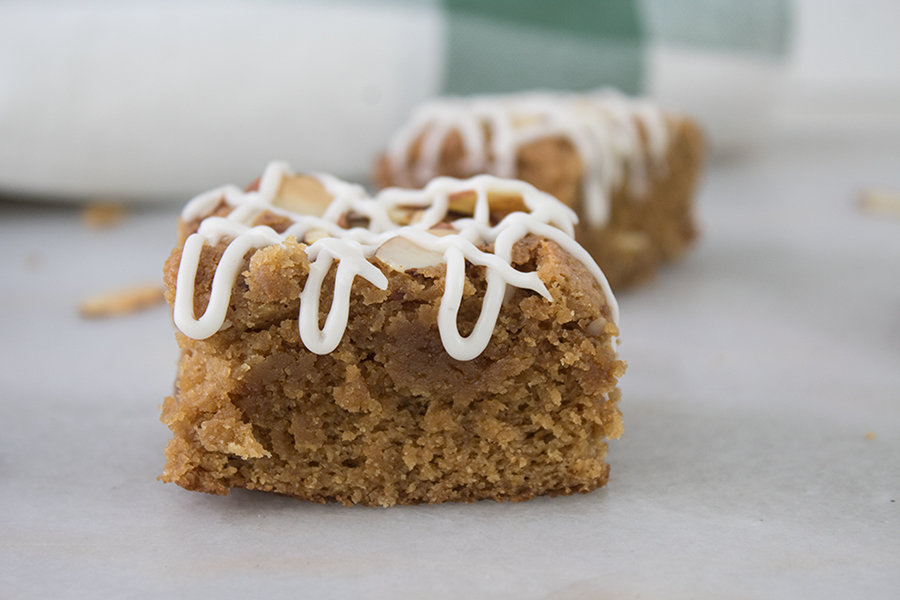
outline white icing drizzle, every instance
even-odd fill
[[[593,226],[602,226],[608,221],[611,191],[621,185],[627,173],[631,192],[640,197],[646,193],[648,167],[663,169],[669,132],[663,112],[647,100],[629,98],[610,89],[579,95],[546,92],[527,94],[438,99],[424,104],[414,114],[408,123],[396,132],[388,146],[387,158],[395,181],[418,187],[436,176],[442,146],[448,134],[456,130],[462,138],[465,154],[465,168],[472,173],[488,173],[507,178],[516,177],[516,161],[519,149],[530,142],[547,137],[561,137],[569,139],[581,157],[584,167],[582,184],[583,210],[586,221]],[[411,146],[420,138],[420,153],[407,171]],[[646,134],[646,145],[642,142],[638,122]]]
[[[181,213],[185,222],[203,218],[198,228],[184,243],[176,284],[173,318],[178,329],[193,339],[207,339],[223,327],[234,283],[248,251],[282,243],[290,237],[302,241],[309,230],[325,233],[305,248],[311,263],[308,277],[300,296],[299,329],[302,342],[311,351],[323,355],[337,348],[348,323],[350,291],[357,275],[383,290],[389,284],[386,276],[371,260],[380,247],[393,238],[402,238],[423,249],[441,255],[446,266],[445,287],[438,314],[439,335],[448,354],[458,360],[470,360],[480,355],[488,344],[509,287],[529,289],[552,301],[549,291],[535,272],[522,272],[510,265],[514,243],[531,233],[554,241],[587,267],[605,293],[612,320],[618,324],[618,306],[602,271],[573,237],[577,215],[557,200],[524,182],[483,174],[464,181],[441,176],[421,190],[385,189],[372,199],[360,187],[326,175],[313,175],[333,198],[321,218],[292,212],[273,204],[284,176],[293,175],[284,163],[271,163],[266,169],[257,190],[244,192],[230,185],[194,197]],[[472,332],[463,338],[456,323],[465,283],[467,263],[486,267],[487,285],[480,314]],[[203,246],[230,239],[215,269],[207,308],[199,318],[194,315],[196,275]],[[519,194],[528,212],[508,213],[499,223],[491,224],[489,192]],[[469,190],[477,194],[473,216],[447,222],[451,194]],[[338,261],[332,304],[321,330],[318,319],[322,284],[334,261]],[[289,218],[292,224],[280,234],[268,226],[251,226],[263,210]],[[417,209],[417,220],[408,226],[391,217],[401,209]],[[368,218],[368,226],[345,228],[338,223],[348,215]],[[226,217],[209,216],[222,201],[233,208]],[[437,223],[453,228],[437,233],[430,231]],[[477,246],[493,244],[493,254]]]

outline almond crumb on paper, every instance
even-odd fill
[[[875,440],[876,438],[876,434],[871,431],[867,431],[865,435],[865,439],[868,440]]]
[[[124,315],[140,311],[162,303],[164,299],[164,289],[158,284],[145,284],[112,291],[92,296],[82,301],[79,306],[79,312],[82,317],[89,318],[100,318]]]
[[[31,252],[26,255],[24,259],[24,263],[25,269],[31,272],[39,271],[42,267],[44,262],[43,257],[40,253],[35,252]]]
[[[862,212],[878,216],[885,216],[900,217],[900,191],[880,189],[867,189],[862,192],[858,201],[858,206]]]
[[[94,201],[85,205],[81,213],[82,221],[86,226],[95,229],[109,228],[120,223],[124,217],[125,211],[124,206],[120,203],[108,201]]]

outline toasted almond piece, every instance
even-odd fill
[[[315,228],[308,230],[304,236],[303,242],[307,244],[311,244],[319,240],[330,236],[330,234],[324,229]]]
[[[586,333],[591,336],[598,336],[602,335],[605,330],[607,323],[606,318],[600,317],[595,319],[589,323],[585,330]]]
[[[397,270],[405,271],[411,269],[418,269],[440,264],[444,261],[442,253],[424,248],[403,237],[392,237],[382,244],[376,251],[374,256]]]
[[[864,191],[859,198],[858,206],[864,212],[880,216],[888,216],[895,217],[900,216],[900,191],[894,190],[883,190],[870,189]]]
[[[491,191],[488,195],[488,200],[491,215],[498,220],[513,212],[528,212],[528,209],[521,194],[509,191]]]
[[[518,211],[527,213],[528,209],[520,193],[503,190],[489,190],[488,199],[489,211],[493,220],[498,221],[510,213]],[[470,215],[474,215],[477,199],[477,193],[473,190],[466,190],[449,195],[448,211]]]
[[[397,206],[389,209],[389,216],[392,221],[400,225],[407,225],[415,223],[421,220],[421,216],[425,212],[425,208],[421,207],[403,206]]]
[[[164,299],[163,288],[158,284],[144,284],[100,294],[90,297],[81,302],[79,309],[81,316],[88,318],[96,318],[123,315],[139,311],[161,303]]]
[[[273,199],[272,205],[303,215],[321,216],[325,213],[333,198],[323,185],[314,177],[307,175],[288,175],[283,178],[280,186]]]
[[[519,128],[525,128],[529,126],[535,126],[540,124],[541,119],[539,115],[534,113],[529,113],[527,114],[521,114],[515,115],[512,119],[513,126]]]
[[[448,211],[460,213],[467,215],[474,215],[477,199],[477,193],[473,190],[464,190],[450,195],[448,199]]]
[[[636,254],[645,251],[650,245],[650,239],[647,234],[643,232],[621,231],[614,234],[614,243],[617,251],[630,254]]]
[[[123,204],[117,202],[107,201],[93,201],[85,205],[81,213],[82,221],[85,225],[91,228],[98,229],[111,227],[120,223],[124,217],[125,211]]]
[[[442,222],[437,224],[433,227],[427,230],[430,234],[441,237],[444,236],[457,233],[457,230],[455,229],[447,223]]]

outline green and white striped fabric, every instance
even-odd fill
[[[716,146],[740,145],[764,128],[765,109],[778,85],[778,69],[789,43],[791,7],[788,0],[374,0],[186,0],[176,3],[139,0],[117,5],[101,0],[38,3],[26,0],[0,2],[0,179],[0,190],[78,198],[100,194],[131,198],[181,197],[226,181],[246,181],[273,157],[288,160],[299,169],[329,171],[348,178],[364,179],[374,157],[416,104],[436,95],[511,92],[541,88],[584,90],[611,85],[631,94],[646,94],[699,116]]]
[[[613,0],[598,1],[571,0],[444,0],[443,7],[447,24],[445,92],[452,93],[512,92],[535,87],[584,90],[611,85],[631,94],[645,92],[651,49],[666,46],[686,48],[701,52],[737,54],[778,60],[786,55],[790,21],[789,5],[783,0]]]
[[[441,4],[446,24],[443,94],[504,93],[535,88],[587,90],[610,85],[630,94],[647,95],[696,115],[702,122],[716,150],[743,149],[766,131],[767,119],[780,90],[780,67],[789,50],[792,11],[788,0],[555,0],[446,0]]]

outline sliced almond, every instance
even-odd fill
[[[529,211],[521,194],[516,192],[504,190],[489,190],[488,197],[489,212],[493,220],[498,221],[510,213],[519,211],[524,212]],[[473,190],[466,190],[449,195],[448,211],[469,215],[474,215],[477,201],[477,193]]]
[[[859,207],[864,212],[880,216],[900,216],[900,191],[894,190],[865,190],[859,199]]]
[[[375,257],[397,270],[404,271],[411,269],[419,269],[443,263],[443,255],[439,252],[424,248],[403,237],[392,237],[385,242],[375,251]]]
[[[287,175],[282,180],[273,200],[272,205],[303,215],[322,216],[330,204],[333,198],[323,185],[314,177],[307,175]]]
[[[99,318],[123,315],[139,311],[156,305],[164,301],[164,291],[161,285],[155,283],[130,287],[91,296],[80,303],[79,310],[81,316],[88,318]]]
[[[540,124],[541,120],[540,116],[536,114],[531,113],[529,114],[519,114],[513,117],[512,122],[514,127],[522,129],[532,126],[536,126]]]
[[[331,237],[329,233],[325,229],[314,228],[306,232],[303,239],[304,243],[308,244],[312,244],[319,240],[327,237]]]
[[[477,201],[477,193],[473,190],[464,190],[450,195],[448,199],[448,211],[464,214],[469,216],[474,215]]]
[[[607,323],[606,319],[602,317],[595,319],[589,323],[585,330],[588,335],[596,337],[601,335],[604,333]]]
[[[108,228],[118,224],[122,221],[125,212],[124,206],[120,203],[109,201],[94,201],[87,204],[82,211],[82,222],[89,227],[96,229]]]
[[[397,206],[389,208],[389,216],[392,221],[400,225],[409,225],[420,221],[425,209],[421,207],[401,206]]]
[[[440,237],[448,235],[457,233],[457,230],[452,227],[449,223],[444,222],[440,222],[428,230],[428,233]]]
[[[490,191],[488,195],[488,200],[491,215],[499,220],[513,212],[528,212],[528,209],[521,194],[510,191],[503,190],[501,191]]]

